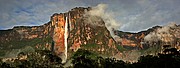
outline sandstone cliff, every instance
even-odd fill
[[[6,55],[4,51],[9,50],[20,49],[26,46],[31,46],[36,49],[46,49],[51,50],[56,54],[60,56],[61,58],[66,59],[67,59],[67,55],[69,57],[75,52],[79,49],[85,49],[91,51],[93,51],[98,54],[105,56],[114,56],[118,51],[116,47],[116,43],[112,37],[111,37],[110,33],[105,26],[105,24],[103,20],[100,17],[96,16],[85,16],[85,13],[92,9],[90,7],[86,8],[81,7],[77,7],[75,8],[70,10],[70,11],[63,13],[56,13],[52,15],[50,21],[47,23],[43,25],[39,26],[17,26],[12,29],[6,30],[1,30],[0,33],[0,40],[1,51],[2,55]],[[98,20],[93,20],[93,22],[97,22],[101,24],[101,26],[99,26],[93,25],[86,21],[90,18],[88,17],[95,18]],[[67,35],[67,41],[65,37],[65,36]],[[67,42],[67,47],[66,45]]]

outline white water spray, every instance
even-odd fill
[[[72,30],[71,25],[71,19],[70,21],[71,17],[69,12],[68,16],[69,14],[69,26],[70,32]]]
[[[65,28],[65,34],[64,32],[65,39],[64,37],[65,43],[64,41],[65,47],[65,61],[63,62],[66,62],[67,58],[67,44],[68,32],[68,27],[67,18],[66,16]]]

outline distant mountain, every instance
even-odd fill
[[[140,32],[136,33],[125,32],[116,30],[114,30],[114,34],[119,36],[121,40],[117,40],[113,38],[105,25],[105,23],[101,17],[97,16],[87,15],[86,13],[92,9],[93,8],[76,7],[67,12],[63,13],[56,13],[52,15],[50,21],[47,23],[43,25],[37,26],[16,26],[12,29],[4,30],[0,30],[0,56],[3,57],[15,57],[21,52],[27,52],[37,50],[50,50],[60,57],[61,57],[63,62],[64,62],[72,56],[78,49],[82,49],[94,52],[96,54],[105,57],[114,57],[120,59],[122,59],[128,61],[133,61],[137,60],[140,55],[150,54],[160,52],[163,46],[166,45],[170,45],[173,47],[179,48],[180,40],[180,27],[179,25],[167,26],[169,27],[156,26],[145,31]],[[174,41],[167,41],[168,37],[173,37]],[[148,39],[155,39],[153,38],[157,36],[162,35],[153,41]],[[169,30],[168,33],[165,30],[164,32],[160,29],[164,29]]]
[[[178,25],[171,23],[171,24],[164,26],[156,26],[149,29],[145,31],[143,31],[136,33],[125,32],[119,31],[115,31],[115,34],[119,36],[120,38],[121,36],[121,41],[117,43],[120,45],[129,50],[135,50],[144,51],[140,53],[143,55],[144,54],[154,54],[158,53],[162,51],[164,47],[168,46],[170,48],[178,48],[176,49],[180,50],[180,25]]]
[[[124,47],[124,48],[132,50],[134,49],[139,50],[146,48],[147,47],[143,47],[141,44],[141,42],[145,41],[144,40],[144,37],[150,33],[158,29],[159,28],[161,28],[161,26],[157,26],[153,27],[145,31],[143,31],[136,33],[127,32],[119,31],[118,30],[114,31],[116,35],[118,35],[122,40],[119,42],[118,43]]]

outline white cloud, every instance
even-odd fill
[[[170,42],[174,41],[176,35],[177,37],[179,33],[176,33],[178,31],[179,31],[177,25],[173,22],[169,23],[168,25],[164,26],[161,27],[163,28],[158,28],[158,29],[150,33],[144,37],[145,42],[146,41],[149,41],[150,43],[155,42],[161,41],[164,42]],[[176,28],[175,31],[177,31],[175,32],[174,32],[174,28]]]
[[[49,0],[45,0],[41,1],[43,0],[38,1],[36,0],[27,1],[21,0],[23,1],[19,0],[15,0],[9,1],[5,0],[1,0],[0,3],[0,8],[4,10],[0,10],[0,20],[1,18],[0,23],[0,27],[1,27],[0,29],[4,29],[11,28],[15,25],[41,25],[48,22],[50,20],[50,16],[55,13],[67,12],[69,10],[75,7],[76,6],[84,6],[84,4],[80,2],[75,3],[77,2],[69,0],[64,1],[66,0],[61,0],[53,1],[51,0],[47,1]]]
[[[93,9],[89,11],[84,15],[88,15],[90,17],[87,17],[87,21],[86,19],[87,23],[97,26],[101,26],[103,25],[99,22],[95,23],[97,22],[94,22],[99,20],[99,18],[93,16],[97,16],[102,18],[105,23],[106,28],[108,29],[112,37],[115,39],[115,37],[118,37],[119,39],[119,37],[115,35],[113,30],[118,30],[119,26],[120,28],[120,23],[117,23],[115,19],[114,19],[112,14],[109,12],[107,12],[106,8],[108,8],[108,5],[106,4],[99,4],[96,6],[91,8]]]
[[[169,22],[174,21],[176,22],[180,17],[180,16],[179,16],[174,15],[174,14],[180,15],[180,14],[178,14],[180,9],[180,7],[176,7],[178,6],[177,2],[180,2],[180,1],[175,0],[171,2],[167,1],[169,0],[162,1],[164,2],[160,1],[146,0],[140,1],[142,0],[137,0],[137,3],[135,2],[134,4],[139,4],[136,6],[131,6],[131,9],[128,9],[126,13],[123,18],[125,19],[121,19],[121,20],[123,24],[121,28],[121,30],[128,31],[138,31],[146,29],[156,25],[165,25]],[[174,17],[175,16],[176,16],[177,19],[173,19]],[[180,24],[180,22],[177,22],[177,24]],[[126,9],[126,8],[127,7],[123,8]],[[139,10],[136,10],[137,9]]]
[[[180,8],[179,6],[180,0],[133,0],[119,0],[107,1],[101,0],[103,1],[97,0],[93,0],[89,1],[83,0],[26,0],[28,1],[22,0],[10,0],[12,1],[6,0],[0,0],[0,14],[0,29],[9,28],[11,28],[15,25],[38,25],[43,24],[48,22],[50,17],[53,13],[57,13],[66,12],[71,9],[77,6],[94,6],[100,3],[104,3],[109,5],[108,6],[107,10],[111,12],[112,11],[114,15],[114,20],[115,18],[119,24],[121,22],[122,27],[121,28],[119,27],[120,30],[129,31],[139,31],[145,29],[146,29],[155,25],[165,25],[169,22],[173,21],[177,23],[178,24],[180,24],[179,19],[180,21]],[[32,24],[32,23],[36,23],[37,24]]]

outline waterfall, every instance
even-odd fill
[[[69,30],[71,31],[72,30],[71,25],[71,19],[70,21],[71,17],[69,12],[68,16],[69,14],[69,20],[68,18],[69,22]]]
[[[65,34],[64,32],[65,39],[64,37],[65,43],[64,41],[65,47],[65,62],[67,59],[67,44],[68,32],[68,26],[67,28],[68,25],[67,18],[66,16],[65,28]]]

